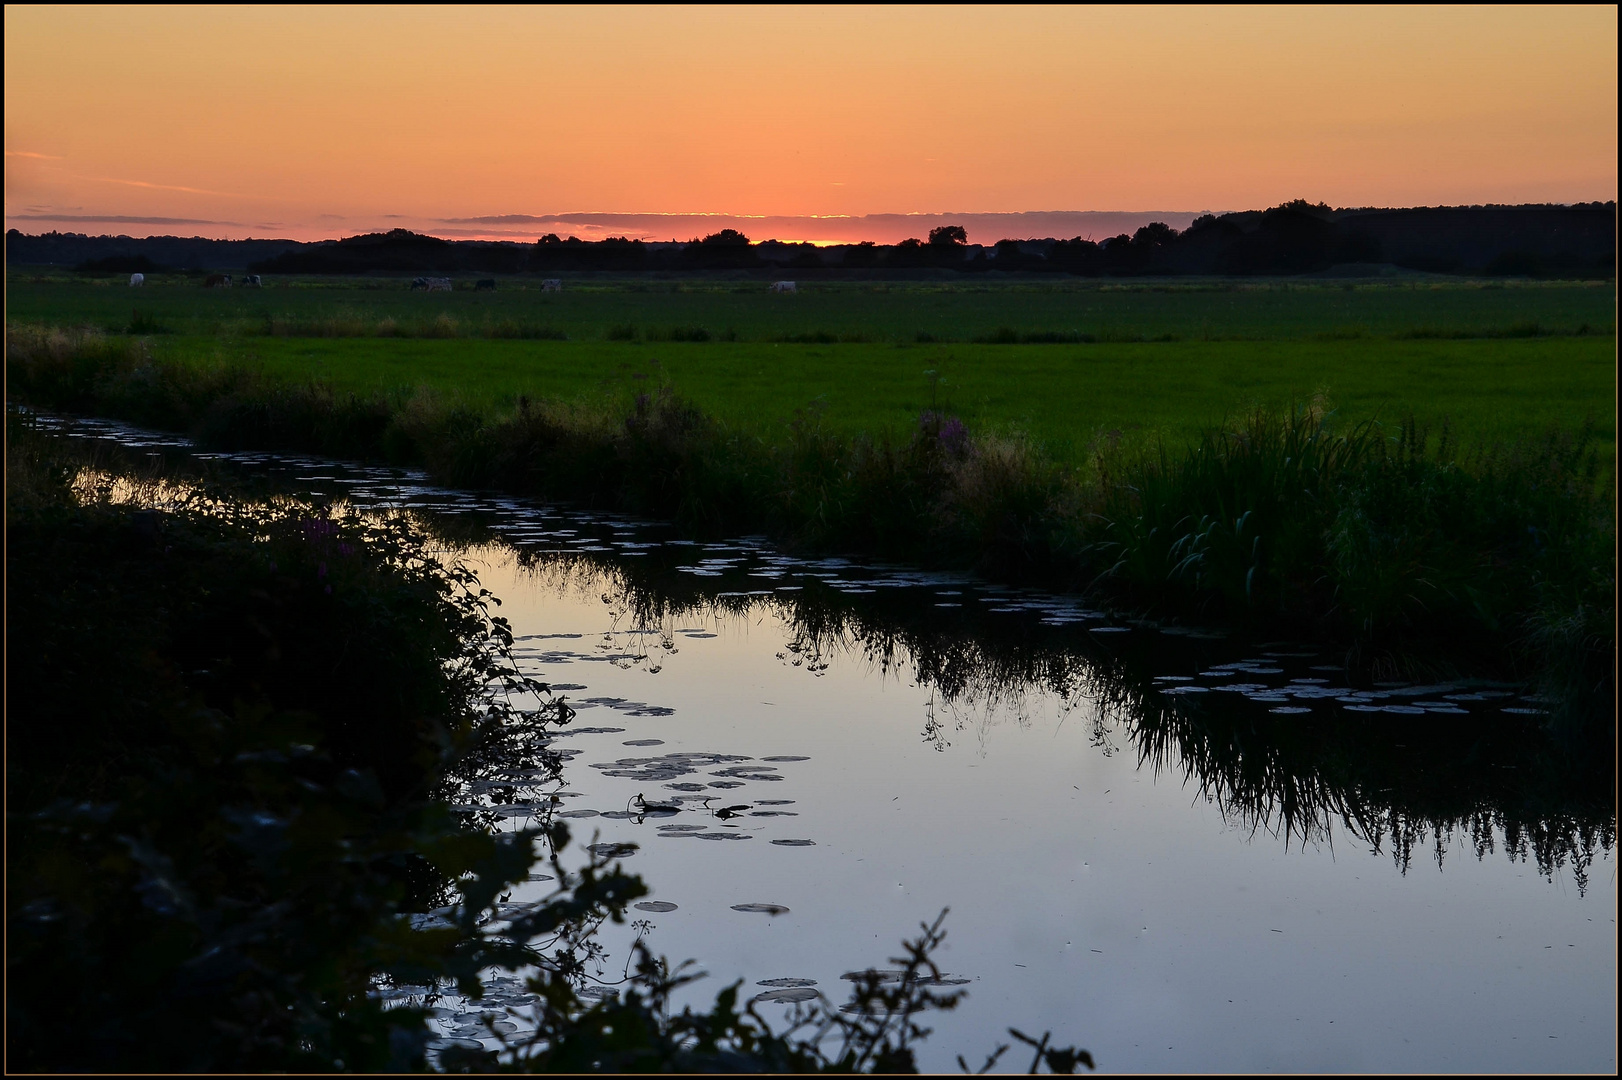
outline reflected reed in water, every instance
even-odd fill
[[[1336,831],[1376,852],[1387,851],[1402,874],[1425,852],[1440,866],[1450,850],[1462,847],[1482,859],[1497,852],[1532,865],[1547,879],[1568,865],[1581,891],[1593,858],[1615,846],[1611,731],[1555,732],[1529,717],[1492,711],[1412,716],[1327,709],[1304,716],[1270,714],[1234,694],[1166,695],[1153,677],[1164,670],[1198,671],[1237,646],[1142,634],[1113,636],[1108,647],[1076,630],[996,626],[969,619],[944,622],[936,610],[900,597],[814,589],[764,596],[718,595],[719,587],[646,560],[626,560],[586,553],[536,555],[520,551],[519,560],[544,586],[600,594],[629,633],[614,649],[655,666],[671,645],[673,628],[703,618],[774,614],[791,635],[779,659],[815,675],[838,657],[869,664],[879,672],[912,679],[932,693],[923,718],[922,739],[940,749],[971,723],[1029,722],[1031,709],[1050,707],[1087,717],[1094,741],[1106,754],[1128,746],[1151,774],[1180,776],[1238,829],[1294,845],[1334,845]]]

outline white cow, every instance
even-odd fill
[[[544,292],[561,292],[563,287],[562,279],[544,279],[541,283],[541,290]]]
[[[132,273],[129,280],[129,285],[132,287],[142,286],[144,283],[144,274],[140,273]]]
[[[427,278],[427,287],[428,291],[453,291],[453,283],[451,278]]]
[[[774,293],[797,293],[796,281],[776,281],[770,287],[770,291]]]

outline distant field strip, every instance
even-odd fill
[[[903,430],[932,404],[929,371],[940,377],[933,405],[950,408],[980,427],[1026,431],[1057,457],[1072,458],[1103,432],[1163,433],[1182,440],[1255,404],[1278,406],[1323,394],[1345,421],[1376,417],[1394,422],[1409,412],[1435,427],[1447,418],[1465,443],[1508,441],[1591,420],[1606,451],[1615,439],[1615,351],[1611,337],[1455,341],[1193,342],[1067,346],[989,346],[808,345],[257,338],[222,342],[212,338],[171,337],[154,340],[160,352],[196,363],[245,363],[283,380],[321,379],[339,389],[363,393],[427,387],[488,406],[509,407],[519,395],[581,400],[634,391],[665,380],[701,407],[731,424],[771,434],[801,409],[816,405],[827,428],[846,433]]]
[[[403,279],[273,281],[262,289],[209,290],[178,278],[133,290],[121,281],[15,281],[8,285],[8,320],[125,330],[138,310],[145,332],[155,327],[183,334],[354,336],[436,336],[648,340],[748,341],[769,343],[1037,341],[1248,340],[1531,336],[1614,332],[1615,294],[1613,283],[1376,281],[1055,282],[958,284],[844,282],[807,284],[795,295],[771,295],[759,281],[569,281],[562,293],[543,293],[532,279],[503,279],[494,292],[412,293]]]

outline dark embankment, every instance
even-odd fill
[[[101,414],[189,434],[208,447],[294,450],[423,466],[442,483],[567,499],[670,520],[702,535],[767,531],[792,544],[979,570],[994,577],[1088,591],[1158,617],[1216,620],[1345,645],[1360,663],[1541,680],[1577,713],[1609,725],[1614,677],[1614,466],[1599,461],[1583,432],[1554,432],[1538,442],[1460,452],[1446,434],[1365,424],[1345,431],[1319,408],[1253,416],[1190,447],[1137,456],[1104,451],[1085,469],[1061,466],[1020,440],[977,436],[952,416],[926,412],[908,433],[851,439],[827,434],[814,413],[801,415],[781,446],[736,432],[664,390],[598,409],[521,399],[510,412],[475,410],[430,395],[357,397],[312,384],[274,383],[227,365],[203,369],[167,362],[141,340],[21,329],[8,331],[8,388],[14,399],[49,408]]]
[[[639,947],[619,998],[584,1000],[597,929],[648,890],[598,857],[576,870],[559,861],[570,835],[551,815],[561,758],[547,749],[547,733],[571,712],[511,666],[509,632],[470,573],[427,552],[425,536],[403,520],[361,520],[299,499],[250,499],[38,432],[14,414],[7,422],[7,1066],[18,1071],[124,1072],[399,1071],[424,1068],[431,1035],[420,995],[456,986],[476,999],[483,969],[531,970],[537,1028],[526,1040],[498,1036],[523,1071],[911,1071],[919,1011],[953,1005],[929,956],[945,936],[938,921],[907,946],[901,982],[877,975],[856,985],[851,1012],[813,1007],[810,1027],[777,1035],[728,987],[705,1013],[670,1009],[670,992],[691,979]],[[501,904],[548,849],[556,892],[533,905]],[[452,1071],[493,1069],[494,1052],[450,1045],[437,1060]],[[1042,1038],[1032,1064],[1070,1072],[1091,1059]],[[518,809],[536,826],[497,834],[488,826]]]
[[[509,844],[459,821],[443,799],[457,774],[509,739],[500,730],[519,719],[494,692],[504,677],[502,628],[458,576],[426,558],[410,532],[334,520],[309,504],[249,505],[199,493],[156,510],[117,498],[121,483],[81,471],[89,463],[8,422],[7,571],[8,1066],[24,1071],[144,1071],[375,1070],[420,1067],[427,1035],[421,1010],[386,1011],[372,994],[375,979],[473,978],[480,967],[517,958],[474,934],[472,919],[530,866],[529,833]],[[403,917],[460,895],[468,918],[445,932],[415,933]],[[613,900],[617,879],[581,901]]]

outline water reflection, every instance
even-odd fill
[[[1219,809],[1225,821],[1252,836],[1266,835],[1288,845],[1334,845],[1337,835],[1388,855],[1404,874],[1418,857],[1441,863],[1460,847],[1482,859],[1497,852],[1534,865],[1545,878],[1569,867],[1581,892],[1596,853],[1609,852],[1616,842],[1609,759],[1556,742],[1502,701],[1522,701],[1509,691],[1456,683],[1357,690],[1299,672],[1328,669],[1313,652],[1292,646],[1246,665],[1213,659],[1232,645],[1142,633],[1112,637],[1108,648],[1086,635],[942,619],[914,598],[806,586],[791,593],[738,592],[645,560],[630,564],[589,553],[537,554],[520,551],[519,559],[540,587],[598,595],[615,629],[595,646],[605,658],[656,672],[680,647],[681,637],[722,620],[779,620],[789,635],[778,662],[818,676],[835,657],[863,662],[880,674],[909,678],[930,691],[921,724],[922,742],[942,751],[963,732],[994,723],[1030,724],[1030,709],[1058,702],[1059,723],[1078,711],[1089,719],[1093,744],[1106,754],[1129,749],[1151,774],[1174,776]],[[1220,678],[1239,670],[1250,693],[1193,693],[1154,674],[1170,667]],[[1430,706],[1372,707],[1349,694],[1392,694]],[[1319,702],[1332,693],[1330,708],[1255,708],[1254,700]]]

